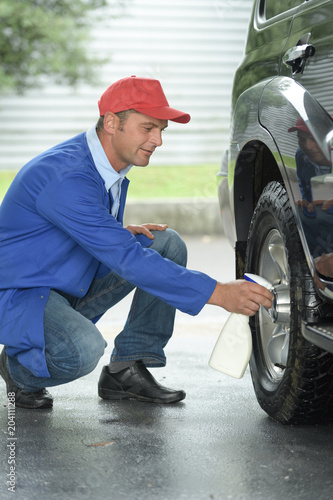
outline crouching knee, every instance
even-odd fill
[[[153,231],[155,238],[152,243],[151,247],[159,253],[164,257],[169,259],[178,264],[185,267],[187,263],[187,249],[186,245],[184,241],[177,232],[169,228],[164,231]]]
[[[101,335],[95,338],[94,341],[89,343],[77,341],[76,343],[68,343],[66,351],[65,349],[55,355],[49,356],[46,352],[47,365],[51,378],[58,379],[64,383],[74,380],[88,374],[94,370],[103,354],[107,344]]]

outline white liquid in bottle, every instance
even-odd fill
[[[209,361],[209,365],[216,370],[238,379],[242,378],[244,374],[252,352],[252,336],[249,324],[249,317],[241,314],[232,313],[224,325],[213,350]],[[265,287],[270,290],[274,290],[272,284],[259,276],[251,274],[245,274],[244,278],[250,281],[255,282]]]

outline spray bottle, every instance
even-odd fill
[[[231,313],[222,330],[217,340],[209,361],[209,365],[213,368],[228,375],[239,379],[243,377],[251,355],[252,349],[252,336],[249,324],[249,317],[238,313]],[[246,273],[243,277],[248,281],[254,282],[263,286],[273,292],[275,287],[265,279],[257,275]]]

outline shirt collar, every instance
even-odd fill
[[[108,191],[112,185],[121,179],[124,179],[126,175],[129,171],[133,165],[130,165],[126,168],[118,172],[114,170],[107,157],[99,139],[96,130],[96,126],[92,126],[86,133],[87,142],[95,164],[98,171],[104,181],[106,190]]]

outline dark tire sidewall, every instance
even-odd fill
[[[256,208],[250,227],[246,262],[246,271],[258,274],[258,267],[260,255],[260,250],[270,230],[274,228],[278,230],[283,239],[287,257],[290,288],[290,332],[289,349],[287,363],[282,378],[277,381],[272,378],[266,365],[262,350],[258,313],[250,319],[253,338],[253,350],[250,363],[251,375],[258,402],[269,415],[284,423],[292,421],[293,405],[292,394],[298,394],[300,389],[298,372],[303,370],[304,366],[298,366],[297,360],[298,352],[307,347],[311,348],[311,344],[307,343],[301,334],[302,292],[304,273],[309,274],[292,212],[285,189],[279,183],[272,183],[264,191]]]

